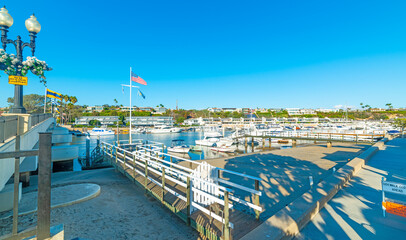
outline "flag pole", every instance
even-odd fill
[[[129,144],[132,144],[132,88],[131,73],[132,69],[130,66],[130,121],[129,140]]]
[[[44,113],[46,113],[46,108],[47,102],[46,104],[47,98],[47,88],[46,86],[45,91],[44,105]]]

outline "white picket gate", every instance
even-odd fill
[[[218,183],[218,173],[217,169],[206,162],[202,162],[197,168],[193,170],[192,174],[193,178],[192,185],[193,187],[202,191],[210,194],[211,195],[205,194],[200,193],[202,192],[197,191],[193,191],[193,201],[201,205],[208,206],[216,201],[209,197],[210,195],[218,197],[220,195],[220,191]],[[214,183],[213,185],[206,182]]]

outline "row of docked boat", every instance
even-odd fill
[[[131,130],[132,135],[133,134],[139,134],[148,133],[157,134],[174,133],[178,133],[182,132],[182,128],[162,125],[163,126],[157,126],[151,129],[145,128],[136,128]],[[93,136],[104,136],[113,135],[116,133],[111,129],[106,128],[108,127],[103,127],[97,128],[97,127],[87,132],[88,135]]]

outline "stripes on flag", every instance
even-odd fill
[[[133,72],[131,70],[131,80],[138,83],[143,85],[147,85],[146,81],[137,75]]]
[[[46,93],[46,97],[59,99],[60,101],[62,98],[62,94],[56,92],[51,90],[47,89]]]
[[[138,89],[139,95],[143,97],[143,99],[145,99],[145,95]]]

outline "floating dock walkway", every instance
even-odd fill
[[[100,146],[107,159],[121,172],[143,188],[184,221],[198,231],[204,239],[239,239],[261,224],[260,214],[263,210],[259,202],[261,194],[259,187],[260,178],[255,177],[236,172],[214,167],[204,162],[197,162],[164,153],[164,144],[151,141],[135,140],[130,144],[121,142],[113,145],[102,141]],[[251,182],[246,186],[228,180],[231,175],[241,177],[243,183]],[[188,161],[190,168],[176,164],[182,161]]]
[[[326,142],[328,147],[331,147],[333,142],[346,142],[358,144],[373,144],[378,141],[384,138],[384,134],[361,134],[339,133],[329,133],[307,132],[302,132],[291,131],[287,132],[265,132],[261,135],[256,135],[242,134],[233,138],[237,140],[237,143],[239,139],[245,139],[244,143],[246,147],[248,144],[248,139],[251,139],[251,144],[254,145],[254,139],[261,138],[264,147],[266,139],[269,139],[269,146],[271,146],[271,139],[277,139],[292,140],[292,146],[295,147],[298,140],[303,141]]]

